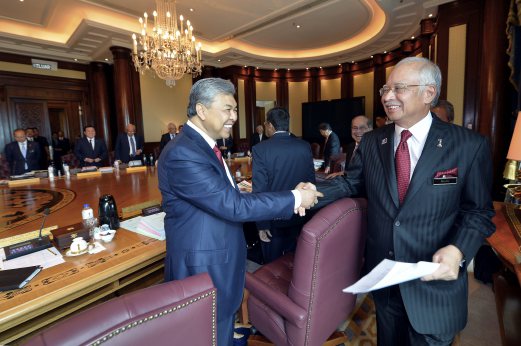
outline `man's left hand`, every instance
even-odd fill
[[[458,277],[461,262],[463,258],[463,254],[458,248],[453,245],[449,245],[438,250],[433,256],[432,262],[436,263],[440,263],[440,267],[433,273],[420,278],[424,281],[439,280],[443,280],[447,281],[456,280]]]
[[[136,151],[136,155],[141,155],[142,151],[141,149],[137,149]]]

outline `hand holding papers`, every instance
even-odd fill
[[[417,263],[410,263],[398,262],[386,259],[385,259],[369,273],[354,284],[344,289],[343,292],[356,294],[368,292],[393,285],[412,280],[431,274],[439,268],[440,264],[438,263],[427,262],[421,261]]]

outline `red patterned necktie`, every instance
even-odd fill
[[[217,158],[221,164],[222,165],[224,166],[224,163],[222,158],[222,154],[218,147],[216,146],[218,145],[214,145],[213,150]]]
[[[395,165],[396,171],[398,192],[400,205],[402,204],[406,194],[409,185],[410,175],[410,160],[409,149],[407,144],[407,140],[412,136],[411,132],[407,130],[403,130],[401,133],[401,139],[396,151],[395,156]]]

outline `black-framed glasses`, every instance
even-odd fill
[[[414,84],[398,83],[391,87],[386,85],[379,89],[379,92],[380,96],[386,95],[387,94],[392,90],[395,95],[398,94],[402,94],[406,93],[409,89],[411,87],[430,86],[433,84],[425,84],[419,85],[421,84]]]

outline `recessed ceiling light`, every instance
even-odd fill
[[[373,55],[371,55],[370,58],[373,58]]]
[[[292,69],[288,68],[287,71],[290,71]]]
[[[309,67],[306,67],[306,70],[309,70]]]
[[[257,65],[256,69],[258,70],[259,68]]]
[[[109,61],[109,59],[107,58],[103,59],[106,61]]]
[[[322,66],[321,66],[318,68],[322,69]]]
[[[278,69],[279,68],[275,68],[274,71],[277,71]]]
[[[194,9],[192,8],[188,9],[191,11],[189,12],[194,12]]]
[[[297,28],[301,28],[301,26],[297,24],[296,27]]]
[[[411,36],[411,39],[415,39],[415,36]]]
[[[388,52],[386,51],[382,52],[385,54]]]
[[[244,65],[244,68],[247,68],[247,65]]]
[[[341,66],[341,63],[339,63],[338,66]]]
[[[221,59],[216,60],[219,62],[221,62]]]
[[[430,18],[434,17],[433,16],[433,14],[431,13],[427,16]]]
[[[351,61],[351,63],[355,63],[355,61]]]
[[[74,61],[77,62],[79,60],[76,58],[74,58]]]

